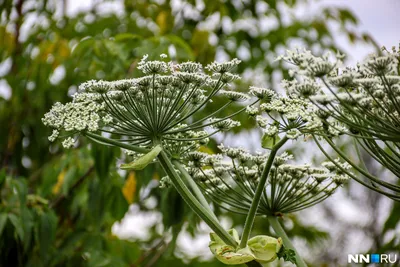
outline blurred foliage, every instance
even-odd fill
[[[307,0],[227,1],[206,0],[202,1],[148,1],[140,0],[110,1],[95,1],[91,9],[67,15],[68,0],[2,0],[0,4],[0,90],[3,96],[0,100],[0,266],[186,266],[222,266],[217,261],[202,263],[195,259],[178,259],[174,254],[176,238],[187,221],[189,233],[196,235],[199,219],[193,215],[173,189],[160,190],[150,183],[162,175],[158,166],[134,173],[117,172],[117,163],[121,151],[108,147],[101,147],[81,141],[77,150],[63,151],[58,144],[48,144],[49,131],[41,124],[41,117],[56,101],[65,102],[74,93],[81,82],[92,79],[110,80],[134,77],[138,72],[136,65],[145,53],[154,59],[164,52],[177,61],[195,60],[205,64],[217,58],[237,57],[243,60],[238,72],[248,78],[237,85],[237,90],[243,90],[251,79],[273,87],[288,73],[274,58],[286,48],[295,44],[301,44],[319,51],[326,50],[339,51],[330,24],[335,24],[351,41],[374,42],[370,36],[351,31],[359,21],[350,11],[340,8],[327,7],[312,16],[298,16],[295,11],[301,8],[306,10],[315,3]],[[149,240],[133,242],[119,239],[112,234],[111,226],[125,215],[133,202],[143,210],[149,210],[144,201],[153,196],[159,204],[151,209],[162,213],[165,232],[171,229],[172,241],[168,240],[152,228]],[[327,234],[316,229],[306,228],[293,219],[292,234],[313,242]],[[252,126],[245,114],[239,118],[246,130]],[[234,225],[243,223],[243,216],[231,215]],[[265,228],[265,223],[260,223],[260,229]]]
[[[400,224],[400,203],[394,202],[389,213],[389,215],[384,222],[382,230],[373,234],[374,244],[371,250],[365,253],[370,253],[389,254],[396,255],[400,246],[400,236],[399,232]]]

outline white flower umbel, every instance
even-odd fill
[[[186,158],[196,181],[211,200],[225,209],[240,213],[247,214],[250,207],[265,164],[268,158],[268,154],[262,155],[252,155],[240,148],[230,148],[220,145],[222,155],[209,155],[204,153],[190,152]],[[293,157],[285,152],[275,158],[257,212],[258,215],[275,215],[294,212],[310,207],[326,199],[341,185],[350,178],[330,163],[323,163],[321,168],[316,168],[309,165],[294,165],[287,162]],[[337,161],[335,162],[348,170],[350,165]],[[226,158],[230,160],[224,162]]]
[[[399,66],[400,52],[394,49],[392,53],[388,52],[383,56],[372,55],[363,63],[355,67],[339,68],[340,59],[333,63],[328,57],[318,57],[313,55],[308,51],[302,51],[290,52],[281,58],[296,65],[298,74],[295,80],[283,82],[288,95],[296,95],[312,103],[327,115],[324,119],[327,124],[334,128],[338,125],[330,125],[333,120],[347,126],[346,133],[357,135],[361,132],[382,140],[400,142],[400,138],[398,134],[400,130],[400,85]],[[332,71],[321,75],[314,75],[307,72],[308,62],[326,62],[323,64],[335,66]],[[327,118],[332,118],[331,122]]]
[[[64,148],[69,148],[73,147],[75,142],[73,138],[71,137],[69,137],[65,139],[62,143],[62,144]]]
[[[42,120],[45,125],[53,128],[52,136],[49,136],[49,141],[54,142],[59,135],[61,131],[67,132],[69,134],[74,134],[78,132],[87,131],[95,132],[95,131],[111,122],[111,119],[107,113],[105,103],[98,103],[99,98],[100,97],[92,93],[83,93],[74,95],[73,101],[64,105],[60,103],[54,104],[51,110],[46,114]],[[71,142],[74,139],[67,138],[66,145],[62,144],[65,148],[72,147]]]
[[[377,186],[372,186],[370,182],[353,177],[357,181],[371,189],[379,192],[395,200],[400,201],[400,186],[383,180],[370,174],[365,168],[361,168],[339,149],[331,137],[336,135],[345,134],[355,137],[357,141],[357,145],[367,152],[383,166],[387,168],[396,176],[400,178],[400,156],[399,152],[400,140],[400,49],[393,48],[391,52],[383,48],[383,52],[378,55],[370,55],[368,59],[354,67],[342,67],[341,56],[335,60],[325,56],[319,57],[312,55],[308,50],[289,52],[281,58],[295,65],[295,78],[284,83],[288,95],[299,98],[318,109],[317,114],[323,126],[327,131],[325,135],[321,135],[344,160],[348,162],[364,176]]]
[[[53,142],[61,133],[65,132],[69,135],[83,134],[93,139],[101,132],[107,133],[109,137],[119,142],[150,149],[156,143],[162,143],[166,149],[170,149],[171,155],[178,157],[185,152],[197,149],[200,144],[205,144],[210,136],[220,131],[226,131],[241,124],[230,119],[235,115],[246,108],[245,107],[228,116],[214,119],[208,116],[192,121],[193,116],[207,106],[218,93],[226,97],[227,103],[221,107],[217,107],[211,116],[217,116],[232,103],[249,100],[249,96],[244,93],[224,90],[230,82],[240,77],[230,73],[240,61],[235,59],[231,61],[220,63],[215,62],[205,67],[209,71],[204,72],[201,64],[194,62],[186,62],[178,64],[164,61],[165,55],[160,60],[150,61],[146,55],[138,64],[138,69],[142,71],[144,76],[138,78],[113,81],[99,81],[91,80],[79,86],[79,92],[75,94],[72,102],[64,104],[56,103],[43,119],[44,124],[54,129],[53,133],[48,139]],[[202,128],[213,129],[210,133],[205,132]]]
[[[265,136],[270,137],[278,136],[279,134],[286,133],[287,138],[292,139],[296,139],[301,136],[311,135],[313,134],[335,136],[341,134],[342,126],[336,121],[328,120],[333,125],[326,125],[321,118],[322,114],[318,112],[318,108],[306,99],[300,98],[299,94],[295,93],[291,89],[287,96],[279,95],[268,89],[252,87],[250,93],[261,100],[261,105],[257,107],[246,108],[246,112],[251,116],[256,118],[257,123],[263,130]],[[308,80],[306,86],[302,89],[303,94],[310,94],[319,90],[319,86],[313,83]],[[285,87],[290,87],[294,86],[298,88],[302,86],[292,83],[284,82]]]

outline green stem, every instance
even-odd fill
[[[171,180],[175,187],[178,192],[184,200],[197,215],[201,217],[212,230],[227,244],[236,247],[237,245],[236,241],[227,233],[211,213],[204,207],[200,203],[192,194],[175,170],[165,151],[161,151],[158,157],[160,163],[167,174]]]
[[[167,155],[164,151],[161,151],[158,157],[160,163],[174,185],[178,192],[184,200],[195,213],[204,220],[209,227],[227,244],[236,247],[238,244],[223,228],[218,221],[215,215],[211,210],[206,200],[190,176],[179,162],[174,162],[175,166],[180,170],[184,178],[199,199],[198,201],[192,194],[176,172],[172,164]],[[87,132],[84,135],[97,142],[103,143],[120,147],[141,153],[146,153],[150,151],[147,149],[127,144],[95,134]],[[250,267],[262,267],[262,265],[255,261],[245,264]]]
[[[217,218],[210,208],[208,203],[204,196],[197,185],[193,180],[191,176],[187,173],[186,169],[184,168],[183,167],[181,163],[177,161],[172,161],[173,165],[182,173],[182,177],[184,178],[185,183],[189,185],[198,199],[198,200],[209,212],[211,216],[213,216],[217,222]],[[262,265],[258,262],[253,260],[253,261],[246,263],[247,266],[252,267],[262,267]],[[235,241],[235,246],[236,248],[237,244]],[[210,225],[209,226],[212,228]]]
[[[116,146],[122,148],[123,148],[140,153],[147,153],[151,150],[142,147],[130,145],[125,143],[123,143],[113,139],[104,137],[100,135],[95,134],[90,132],[84,132],[83,135],[94,141],[105,144],[110,145]]]
[[[293,245],[287,235],[285,231],[280,224],[276,216],[267,216],[267,218],[270,224],[274,230],[277,235],[282,238],[283,242],[283,243],[287,248],[292,249],[295,253],[296,261],[296,265],[299,267],[307,267],[307,265],[304,261],[300,256],[298,252]]]
[[[246,218],[244,229],[241,240],[240,247],[242,248],[246,247],[248,239],[249,239],[251,230],[256,216],[257,211],[261,198],[262,194],[264,190],[268,175],[272,166],[274,159],[279,148],[283,146],[289,138],[285,137],[272,147],[271,151],[265,166],[261,177],[256,189],[255,193],[250,209]]]
[[[206,199],[201,191],[197,185],[180,162],[174,160],[173,162],[172,160],[173,165],[179,170],[182,175],[183,176],[181,176],[186,184],[187,185],[191,188],[198,201],[213,215],[214,219],[218,220],[217,219],[217,218],[211,209]]]

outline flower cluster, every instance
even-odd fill
[[[53,131],[48,140],[52,142],[57,139],[61,131],[64,131],[72,134],[79,131],[96,131],[100,128],[111,123],[112,117],[106,111],[106,105],[103,103],[99,103],[99,99],[98,95],[91,93],[84,93],[80,94],[74,94],[73,101],[64,105],[60,103],[55,103],[49,112],[45,114],[44,118],[42,120],[45,125],[53,128]],[[74,139],[71,137],[67,137],[63,142],[63,146],[67,148],[72,147],[74,143]]]
[[[264,136],[271,137],[275,137],[284,132],[287,138],[292,139],[296,139],[302,135],[311,135],[309,134],[336,136],[342,133],[342,127],[337,121],[328,118],[324,118],[322,113],[311,103],[307,100],[299,97],[291,92],[286,95],[279,95],[271,90],[263,88],[252,87],[249,93],[263,102],[257,107],[253,106],[246,109],[248,114],[256,119],[258,126],[264,129]],[[297,88],[302,87],[302,92],[314,92],[320,87],[308,80],[304,86],[299,84],[284,82],[284,87],[289,87],[293,86]],[[327,119],[330,123],[326,123],[324,119]]]
[[[344,55],[337,54],[338,61],[333,63],[329,60],[331,55],[328,52],[321,57],[314,56],[310,51],[304,49],[302,50],[298,49],[294,51],[287,51],[286,55],[279,56],[276,60],[283,60],[289,63],[300,67],[300,69],[296,71],[291,71],[292,76],[296,73],[311,77],[321,77],[326,75],[332,72],[339,63],[340,65],[340,59],[342,59]]]
[[[213,116],[222,113],[223,109],[235,102],[250,100],[249,96],[241,92],[229,91],[228,83],[240,78],[230,72],[241,62],[237,59],[227,62],[220,63],[214,62],[204,68],[209,71],[204,71],[201,64],[193,62],[186,62],[179,64],[164,61],[165,55],[159,60],[150,61],[146,55],[137,66],[144,73],[143,77],[113,81],[99,81],[91,80],[80,85],[78,93],[74,97],[72,102],[66,104],[56,103],[43,119],[44,124],[54,129],[49,141],[54,141],[62,131],[67,132],[70,136],[75,134],[98,133],[106,133],[117,141],[146,148],[152,147],[156,143],[162,143],[174,157],[193,149],[197,149],[199,144],[205,144],[211,135],[221,131],[226,131],[241,124],[230,119],[234,114],[220,118],[204,117],[193,121],[194,115],[212,102],[213,96],[220,95],[226,98],[227,104],[213,112]],[[73,146],[73,139],[68,137],[63,144],[66,148]],[[213,129],[211,133],[204,132],[205,128]],[[91,139],[96,139],[95,135],[91,134]]]
[[[258,184],[267,160],[269,156],[264,154],[253,155],[240,148],[232,148],[219,145],[222,154],[211,155],[199,152],[191,152],[187,154],[188,171],[212,201],[224,208],[232,211],[247,214],[252,202]],[[272,215],[282,213],[289,213],[305,209],[326,199],[341,185],[350,179],[341,169],[349,170],[350,166],[339,161],[335,161],[340,167],[330,162],[323,163],[321,168],[316,168],[309,165],[293,165],[287,162],[293,158],[287,152],[275,157],[258,210],[258,215]]]
[[[320,109],[326,118],[332,118],[347,126],[347,132],[355,134],[364,132],[372,136],[376,136],[384,140],[389,140],[395,137],[400,141],[398,134],[400,122],[400,69],[399,64],[400,52],[394,49],[392,53],[387,53],[383,56],[371,55],[365,62],[354,67],[341,68],[340,59],[333,63],[326,57],[317,57],[312,55],[310,51],[302,51],[290,52],[282,58],[294,64],[298,67],[295,73],[299,74],[294,80],[285,82],[285,87],[289,95],[297,95],[311,102]],[[323,75],[318,75],[307,70],[309,67],[306,62],[318,62],[322,64],[335,66]]]
[[[281,58],[295,65],[296,69],[291,72],[295,74],[295,79],[284,83],[288,95],[299,98],[318,109],[317,113],[325,127],[337,132],[356,137],[362,147],[380,163],[400,178],[400,157],[398,150],[400,142],[400,49],[393,48],[391,52],[383,48],[383,53],[376,55],[371,55],[363,62],[354,67],[343,67],[339,57],[334,62],[327,57],[318,57],[313,55],[308,51],[301,51],[289,52]],[[400,194],[400,187],[385,183],[383,186]],[[325,69],[330,71],[313,71],[317,68],[316,64],[320,70]]]

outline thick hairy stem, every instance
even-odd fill
[[[265,189],[265,185],[267,181],[267,178],[273,163],[274,159],[279,148],[283,146],[286,142],[288,140],[286,136],[280,141],[272,148],[261,177],[256,189],[255,193],[249,212],[247,216],[241,241],[240,246],[242,248],[246,247],[256,215],[257,211],[262,195],[262,194]]]
[[[268,216],[267,218],[270,224],[274,230],[277,235],[282,238],[284,246],[285,246],[290,249],[292,249],[295,253],[296,261],[296,265],[299,267],[307,267],[307,265],[304,261],[300,256],[298,252],[293,245],[287,235],[285,231],[280,224],[276,216]]]
[[[193,192],[199,202],[213,215],[216,220],[217,220],[216,216],[210,208],[210,207],[206,199],[201,191],[190,175],[187,172],[180,162],[176,161],[172,161],[173,165],[179,170],[182,175],[183,176],[181,176],[184,181],[190,188]]]
[[[188,184],[201,204],[208,210],[213,217],[214,217],[216,221],[217,219],[215,215],[210,208],[208,203],[204,196],[197,185],[193,180],[191,176],[187,173],[186,169],[183,167],[181,163],[177,161],[173,161],[172,163],[181,173],[185,183]],[[255,261],[252,261],[245,264],[248,266],[251,267],[262,267],[262,266],[259,262]]]
[[[237,245],[236,241],[227,233],[213,215],[204,207],[200,203],[192,194],[181,178],[176,172],[167,154],[162,150],[158,156],[158,158],[160,163],[172,182],[178,192],[184,200],[195,213],[202,218],[211,229],[227,244],[236,247]]]
[[[160,163],[180,195],[193,211],[206,222],[206,224],[227,244],[236,247],[238,244],[223,228],[218,221],[215,215],[211,210],[206,200],[195,183],[183,167],[179,162],[174,162],[175,166],[181,171],[184,178],[199,199],[198,201],[192,194],[175,170],[165,151],[161,151],[158,157]],[[89,132],[85,134],[88,138],[98,142],[127,149],[141,153],[147,153],[149,150],[139,147],[130,145],[95,134]],[[245,264],[250,267],[262,267],[262,265],[255,261]]]

